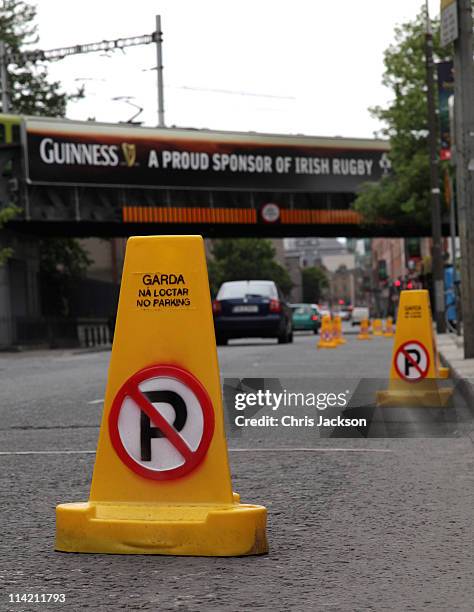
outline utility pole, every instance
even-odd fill
[[[162,53],[162,42],[161,19],[161,15],[156,15],[156,28],[155,37],[157,61],[157,84],[158,118],[158,127],[165,127],[164,114],[164,95],[163,76]]]
[[[0,81],[1,91],[2,109],[2,113],[8,113],[11,109],[9,92],[8,85],[7,58],[5,45],[4,41],[0,41]]]
[[[425,46],[428,113],[428,127],[429,133],[428,137],[430,161],[430,182],[431,204],[432,236],[432,271],[434,302],[434,315],[437,333],[446,333],[444,281],[444,266],[442,248],[441,217],[440,189],[439,184],[439,162],[438,139],[437,120],[435,100],[434,70],[433,57],[433,40],[432,31],[428,8],[428,1],[426,0],[426,21]]]
[[[473,41],[472,30],[473,26],[471,0],[457,0],[458,35],[454,42],[454,57],[455,91],[454,99],[455,111],[456,180],[456,185],[461,256],[461,293],[464,339],[464,358],[474,358],[474,193],[474,176],[472,167],[474,155],[474,88]]]

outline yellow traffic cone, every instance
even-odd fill
[[[367,319],[363,319],[360,324],[360,331],[357,337],[358,340],[371,340],[370,331],[370,327],[369,320]]]
[[[337,344],[333,337],[333,332],[331,318],[329,315],[324,315],[322,319],[322,323],[320,333],[320,339],[317,345],[317,348],[324,348],[329,349],[336,348]]]
[[[335,315],[333,319],[332,325],[333,337],[335,342],[339,345],[346,344],[346,341],[343,336],[342,327],[342,321],[340,315]]]
[[[385,324],[385,329],[383,335],[386,337],[393,337],[394,335],[393,317],[387,317]]]
[[[383,334],[383,324],[381,319],[375,319],[373,323],[373,336],[382,336]]]
[[[85,502],[60,504],[56,509],[56,550],[67,552],[219,556],[235,556],[267,553],[266,510],[263,506],[239,503],[239,496],[232,492],[225,435],[220,382],[203,239],[199,236],[147,236],[131,238],[127,244],[106,394],[89,500]]]

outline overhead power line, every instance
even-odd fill
[[[47,50],[36,50],[26,51],[19,53],[13,53],[6,49],[6,58],[8,63],[15,63],[19,61],[46,61],[58,59],[62,59],[68,56],[95,52],[120,50],[128,47],[149,44],[156,42],[157,38],[157,32],[151,34],[111,40],[105,40],[97,42]]]

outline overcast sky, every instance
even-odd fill
[[[395,25],[413,19],[424,3],[420,0],[241,0],[237,2],[212,0],[82,0],[78,3],[59,0],[38,0],[39,48],[46,49],[150,33],[154,30],[156,13],[162,17],[166,125],[249,131],[370,137],[381,126],[369,115],[368,106],[386,103],[391,94],[381,85],[384,49],[393,41]],[[136,111],[124,101],[113,101],[113,97],[132,96],[131,102],[144,109],[139,118],[146,125],[157,125],[156,46],[151,44],[107,55],[95,53],[67,58],[51,65],[49,74],[71,92],[80,84],[86,85],[86,99],[69,105],[67,117],[78,119],[93,117],[101,121],[127,121]],[[439,13],[439,0],[430,0],[430,11],[433,16]]]

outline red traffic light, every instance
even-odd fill
[[[408,282],[407,287],[407,289],[413,289],[413,284],[412,282]]]
[[[400,280],[396,280],[394,283],[395,288],[396,287],[400,287],[401,286],[401,282]]]
[[[339,299],[338,301],[339,305],[344,305],[344,301],[343,299]]]

